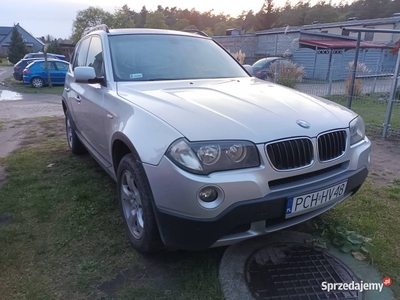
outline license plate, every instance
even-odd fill
[[[288,198],[286,213],[287,218],[297,215],[301,212],[314,209],[314,208],[325,204],[326,203],[338,198],[344,195],[347,185],[347,181],[342,183],[341,183],[326,189],[322,190],[312,193],[306,194],[299,196]]]

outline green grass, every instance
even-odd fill
[[[386,113],[387,109],[387,104],[382,101],[378,101],[381,94],[373,94],[369,95],[363,95],[354,99],[352,103],[352,110],[361,115],[366,124],[367,131],[371,132],[375,132],[378,130],[382,130],[382,126],[385,120]],[[400,103],[394,103],[391,118],[391,129],[400,130]],[[344,95],[335,95],[326,98],[331,100],[347,107],[347,97]]]
[[[6,59],[2,59],[2,63],[1,61],[0,66],[13,66],[13,65],[11,62],[9,65]]]
[[[322,220],[335,223],[348,229],[353,230],[364,236],[372,238],[371,242],[374,246],[372,250],[370,259],[373,266],[379,270],[383,276],[388,276],[392,278],[393,282],[392,288],[397,299],[400,298],[400,221],[399,217],[400,213],[400,187],[399,180],[395,180],[393,185],[383,186],[379,186],[373,183],[371,179],[368,179],[356,195],[337,206],[322,216]]]
[[[9,77],[4,80],[5,87],[6,87],[11,90],[22,93],[30,93],[47,94],[62,95],[62,94],[64,87],[63,85],[58,85],[54,86],[51,88],[47,86],[45,86],[41,88],[35,88],[30,85],[24,83],[20,81],[16,81],[13,77]]]
[[[103,295],[128,299],[156,299],[160,295],[165,295],[172,299],[223,299],[218,282],[218,263],[223,249],[215,249],[199,253],[193,252],[184,252],[162,253],[152,257],[144,257],[133,250],[126,238],[117,207],[115,184],[90,156],[73,156],[68,151],[63,132],[59,132],[63,122],[48,119],[40,121],[47,130],[40,136],[33,136],[40,129],[28,133],[32,137],[24,143],[25,147],[7,158],[0,160],[0,164],[5,165],[9,176],[1,191],[0,212],[12,216],[13,222],[5,227],[0,224],[0,292],[2,299],[85,299],[90,295],[97,299]],[[151,271],[147,264],[157,260],[156,269]],[[129,272],[129,276],[120,278],[122,272]],[[43,144],[44,136],[47,142]]]

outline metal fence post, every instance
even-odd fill
[[[333,68],[334,60],[332,60],[329,71],[329,79],[328,94],[330,97],[332,89],[333,75]]]
[[[355,57],[353,65],[353,69],[351,74],[350,91],[348,97],[348,108],[351,109],[352,101],[354,97],[354,87],[355,83],[356,75],[357,70],[359,53],[361,40],[361,32],[358,32]]]
[[[274,81],[274,83],[277,83],[278,81],[278,73],[279,75],[278,71],[278,68],[280,68],[280,61],[278,61],[275,66]]]
[[[395,70],[390,95],[388,102],[387,111],[385,119],[385,123],[383,125],[383,132],[382,137],[385,139],[387,136],[388,130],[390,126],[390,122],[393,105],[393,104],[395,100],[396,93],[400,66],[400,50],[397,57],[397,58]]]
[[[377,80],[378,75],[379,71],[380,62],[381,60],[381,56],[377,62],[376,71],[376,77],[375,75],[372,91],[372,93],[375,93]]]

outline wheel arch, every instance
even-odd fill
[[[142,161],[138,152],[132,143],[126,135],[120,132],[115,132],[112,138],[111,148],[111,152],[112,160],[115,174],[117,174],[119,164],[122,158],[127,154],[132,153],[136,160],[141,163]]]

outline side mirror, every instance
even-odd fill
[[[96,75],[95,71],[93,67],[75,67],[74,72],[74,74],[75,82],[80,83],[91,83],[89,84],[97,83],[101,83],[105,82],[103,77],[100,78],[96,77]]]
[[[243,66],[250,75],[253,76],[253,67],[250,65],[243,65]]]

